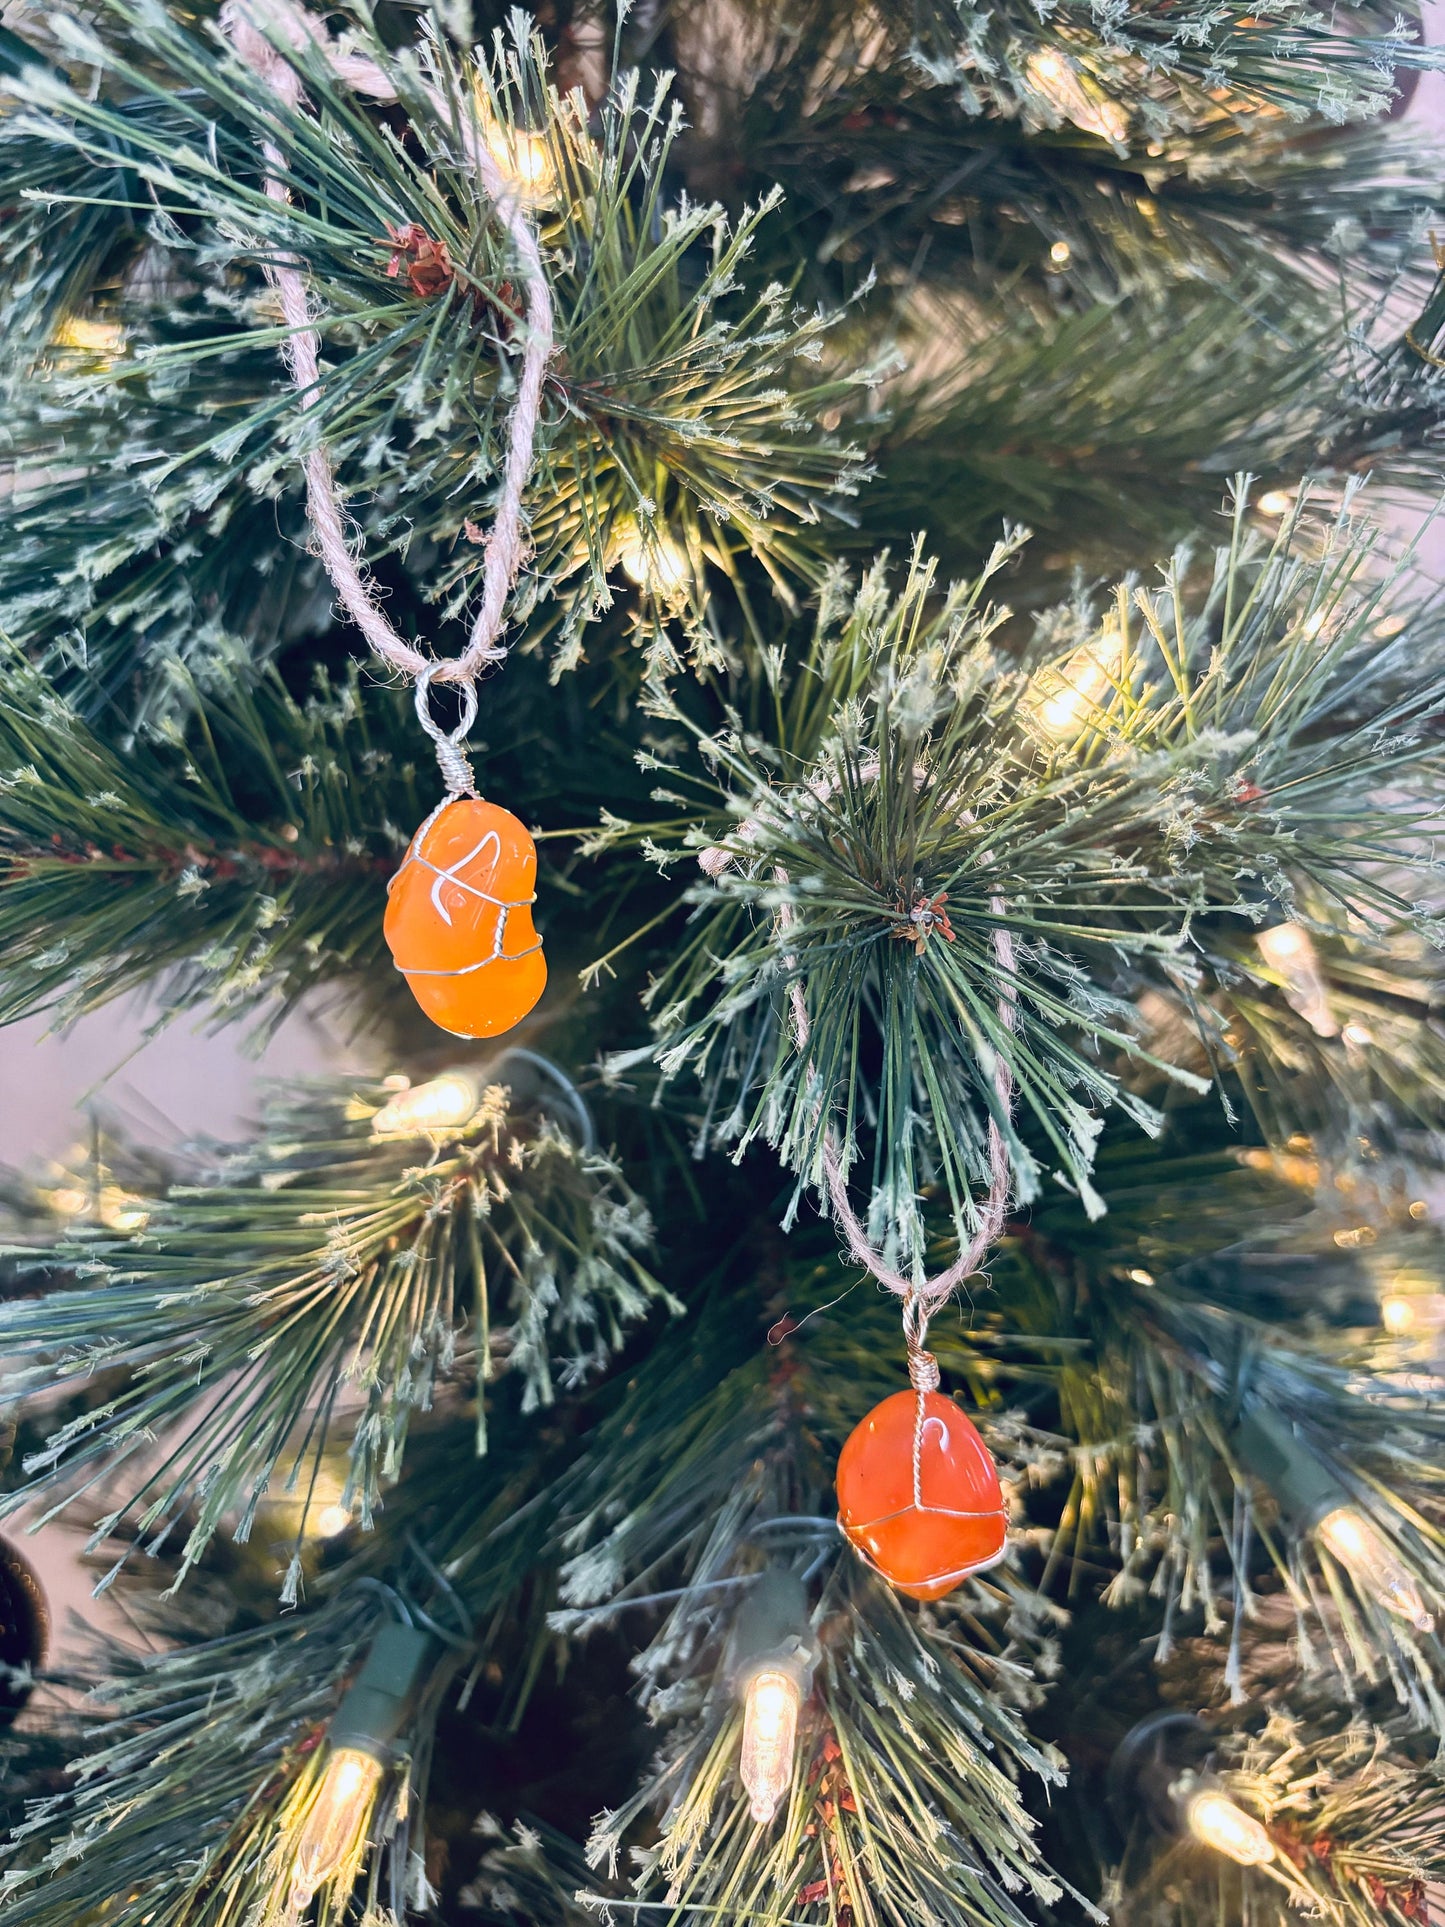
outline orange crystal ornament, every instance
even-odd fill
[[[879,1403],[853,1430],[840,1454],[836,1477],[840,1527],[865,1561],[903,1593],[922,1600],[941,1599],[971,1574],[995,1565],[1005,1555],[1007,1512],[995,1463],[976,1427],[952,1400],[936,1391],[901,1391]]]
[[[520,820],[502,808],[469,795],[452,795],[421,825],[389,887],[383,931],[397,968],[404,974],[423,1011],[444,1030],[469,1038],[496,1036],[511,1029],[535,1006],[546,984],[546,966],[532,917],[536,864],[535,843]]]

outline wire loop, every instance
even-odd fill
[[[431,711],[431,690],[433,681],[445,665],[438,661],[426,666],[415,678],[415,709],[422,728],[433,741],[440,770],[450,796],[477,796],[475,778],[468,758],[462,746],[478,714],[478,697],[474,681],[466,681],[455,685],[459,692],[461,711],[459,722],[448,732],[437,722]]]

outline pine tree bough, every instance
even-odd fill
[[[0,1514],[82,1524],[96,1575],[152,1645],[59,1661],[3,1741],[1,1927],[65,1927],[142,1912],[149,1927],[574,1927],[595,1920],[753,1927],[1044,1927],[1055,1922],[1420,1927],[1445,1898],[1437,1754],[1445,1724],[1441,919],[1445,603],[1395,521],[1365,507],[1435,501],[1444,384],[1436,161],[1386,112],[1440,56],[1371,0],[1342,12],[1076,0],[746,0],[510,13],[231,0],[217,17],[155,0],[100,0],[0,26],[0,324],[6,405],[0,498],[0,1021],[72,1019],[148,992],[154,1017],[274,1025],[322,999],[370,1067],[275,1091],[239,1146],[144,1147],[103,1113],[62,1170],[1,1185],[0,1348],[9,1376]],[[482,875],[489,823],[404,874],[431,916],[479,906],[475,955],[397,954],[417,980],[486,973],[534,905],[551,975],[510,1050],[440,1041],[388,963],[382,888],[436,798],[418,714],[465,819],[499,796],[518,814],[513,877]]]
[[[770,695],[764,671],[747,702],[778,704],[771,741],[738,704],[721,730],[703,732],[671,696],[657,703],[697,744],[691,763],[668,760],[656,799],[685,809],[664,823],[609,824],[598,845],[640,840],[666,864],[696,849],[707,880],[686,890],[694,933],[648,990],[664,1077],[692,1070],[709,1094],[699,1145],[767,1139],[806,1184],[827,1189],[829,1133],[838,1129],[843,1169],[874,1145],[869,1236],[922,1277],[924,1186],[941,1186],[962,1242],[977,1229],[968,1184],[988,1186],[987,1129],[998,1126],[1022,1204],[1039,1194],[1039,1153],[999,1111],[993,1077],[1007,1063],[1020,1103],[1092,1209],[1103,1209],[1088,1175],[1102,1106],[1119,1105],[1150,1131],[1158,1126],[1139,1079],[1105,1075],[1106,1050],[1187,1087],[1240,1048],[1224,1034],[1250,1007],[1252,932],[1271,901],[1346,944],[1363,917],[1376,947],[1404,929],[1433,862],[1421,833],[1437,806],[1430,726],[1443,686],[1417,684],[1372,634],[1390,589],[1362,578],[1372,539],[1343,513],[1318,560],[1298,551],[1288,530],[1266,546],[1249,530],[1240,493],[1233,540],[1196,588],[1181,554],[1158,595],[1124,586],[1104,609],[1060,610],[1040,620],[1040,646],[1025,670],[990,646],[1007,615],[984,598],[1017,544],[997,550],[988,572],[931,606],[934,572],[917,559],[897,596],[881,565],[857,593],[826,602],[796,672]],[[899,945],[900,904],[946,896],[953,940]],[[1184,1040],[1149,1038],[1156,1008],[1174,1010]],[[989,950],[1000,927],[1017,943],[1017,967],[1003,970]],[[820,1015],[800,1046],[793,998]],[[1309,1026],[1293,1026],[1291,1063],[1323,1054],[1295,1042]],[[1366,682],[1379,692],[1369,724],[1357,709]],[[1240,987],[1222,1024],[1213,1002]]]
[[[99,1380],[109,1388],[104,1404],[64,1423],[27,1467],[40,1480],[12,1496],[11,1508],[59,1480],[71,1489],[44,1514],[50,1517],[118,1471],[130,1493],[100,1521],[96,1545],[125,1526],[155,1554],[178,1529],[185,1530],[183,1577],[223,1521],[244,1541],[275,1479],[300,1510],[285,1590],[294,1596],[308,1516],[325,1504],[323,1470],[335,1431],[344,1437],[341,1504],[369,1525],[383,1485],[397,1480],[413,1419],[472,1390],[477,1448],[485,1451],[487,1387],[502,1374],[516,1376],[522,1411],[536,1410],[598,1371],[652,1302],[669,1299],[641,1262],[652,1233],[647,1211],[606,1156],[580,1147],[544,1113],[510,1112],[506,1087],[489,1087],[474,1117],[446,1132],[394,1140],[371,1132],[382,1094],[322,1083],[277,1100],[259,1144],[220,1160],[209,1183],[175,1189],[152,1207],[141,1244],[119,1247],[104,1235],[47,1254],[44,1268],[69,1270],[72,1285],[0,1309],[7,1357],[17,1370],[9,1391]]]

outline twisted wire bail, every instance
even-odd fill
[[[941,1374],[936,1356],[925,1348],[929,1319],[929,1309],[923,1297],[916,1291],[910,1291],[905,1297],[902,1315],[910,1381],[916,1391],[922,1393],[939,1390]]]
[[[430,694],[433,678],[450,666],[438,660],[427,665],[415,678],[415,709],[422,728],[433,741],[442,776],[450,797],[477,796],[476,782],[469,760],[462,746],[478,713],[478,699],[475,683],[469,680],[455,684],[460,693],[461,715],[456,727],[448,733],[431,714]]]

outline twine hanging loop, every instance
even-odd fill
[[[988,1189],[979,1207],[977,1228],[952,1265],[942,1272],[919,1281],[904,1275],[874,1246],[851,1201],[838,1135],[830,1122],[825,1128],[821,1154],[825,1190],[832,1215],[843,1235],[850,1256],[880,1284],[904,1300],[903,1316],[911,1380],[919,1391],[936,1389],[939,1383],[938,1363],[924,1347],[930,1318],[968,1277],[976,1273],[1003,1232],[1012,1188],[1012,1169],[1000,1120],[1011,1116],[1015,1087],[1011,1066],[1002,1054],[994,1056],[993,1083],[997,1108],[987,1125]],[[994,923],[992,946],[1001,986],[996,1008],[1001,1028],[1011,1037],[1017,1024],[1017,958],[1013,936],[1005,924],[1006,904],[999,894],[989,900]],[[797,1050],[807,1051],[812,1024],[800,982],[794,981],[789,990],[790,1019]],[[778,927],[785,936],[797,921],[792,905],[785,900],[777,910]],[[880,764],[871,758],[860,771],[865,780],[878,781]],[[774,879],[786,889],[790,880],[786,869],[774,866]],[[825,800],[833,785],[825,780],[814,789]],[[808,1082],[817,1076],[811,1059],[804,1070]],[[703,865],[709,874],[717,875],[726,864]],[[927,781],[927,770],[915,769],[915,783]]]
[[[455,658],[437,658],[405,641],[382,608],[377,588],[354,554],[354,538],[327,447],[318,440],[303,457],[308,515],[317,552],[346,610],[379,658],[418,681],[418,713],[437,746],[444,776],[454,794],[476,794],[460,745],[469,725],[444,737],[431,722],[422,687],[434,680],[460,683],[470,691],[471,715],[476,715],[475,678],[485,666],[506,659],[502,637],[509,595],[528,551],[523,496],[533,468],[544,378],[554,344],[553,305],[538,241],[518,196],[474,121],[468,121],[438,89],[423,80],[419,87],[441,124],[454,127],[465,154],[513,246],[526,296],[521,362],[494,520],[486,542],[479,604],[465,649]],[[395,81],[373,58],[339,42],[295,0],[226,0],[221,13],[222,27],[239,58],[269,84],[284,115],[297,113],[304,102],[303,84],[288,54],[318,54],[342,86],[379,103],[398,99]],[[282,355],[305,410],[321,401],[320,342],[302,260],[284,249],[268,259],[263,271],[277,294],[289,333]],[[269,134],[261,142],[267,197],[279,207],[290,207],[285,154]]]

